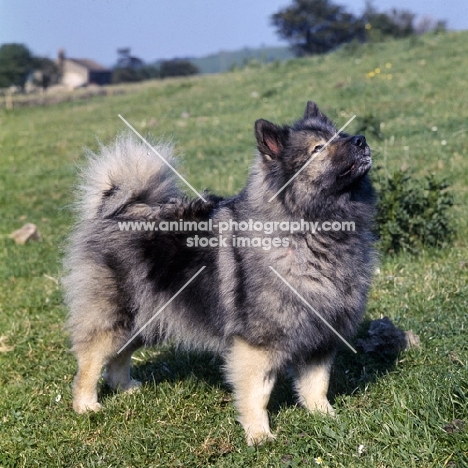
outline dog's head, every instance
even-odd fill
[[[357,188],[370,169],[372,164],[370,149],[363,135],[351,136],[344,133],[338,133],[334,124],[318,107],[314,102],[309,101],[302,119],[291,126],[279,126],[262,119],[255,121],[255,132],[257,144],[262,160],[262,168],[272,190],[282,190],[277,196],[284,200],[288,198],[311,200],[319,194],[323,196],[331,196]]]

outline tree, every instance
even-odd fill
[[[50,85],[58,83],[60,78],[60,72],[57,63],[50,59],[45,57],[36,57],[33,62],[34,70],[34,77],[33,81],[35,85],[42,87],[45,91]]]
[[[116,68],[125,68],[138,69],[144,66],[144,61],[137,57],[131,55],[131,48],[121,48],[117,50],[118,58]]]
[[[444,20],[436,20],[429,16],[424,16],[419,19],[415,27],[416,34],[424,34],[430,32],[445,32],[447,29],[447,22]]]
[[[127,48],[121,48],[117,50],[118,58],[112,73],[112,83],[137,82],[145,79],[145,73],[143,70],[145,67],[144,61],[137,57],[131,55],[131,49],[126,47]]]
[[[389,12],[378,12],[374,6],[372,1],[367,1],[363,17],[363,19],[367,25],[369,39],[377,41],[390,37],[397,38],[403,38],[415,34],[415,29],[414,24],[415,14],[409,11],[393,9]]]
[[[367,0],[363,16],[368,34],[368,39],[372,41],[381,41],[390,38],[402,38],[411,36],[417,34],[422,34],[433,31],[436,32],[441,32],[446,30],[446,22],[442,20],[436,20],[430,17],[424,16],[416,22],[416,15],[408,10],[401,10],[393,9],[387,12],[379,12],[374,6],[372,0]]]
[[[293,0],[293,4],[272,15],[271,20],[280,37],[290,42],[295,52],[298,56],[324,53],[334,49],[340,45],[354,40],[365,41],[365,22],[361,19],[346,11],[343,6],[333,4],[330,0]]]
[[[0,88],[3,88],[13,86],[17,86],[23,89],[27,78],[33,68],[34,60],[30,51],[25,45],[14,43],[0,45]]]

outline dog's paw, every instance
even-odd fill
[[[249,430],[246,434],[246,440],[248,446],[257,446],[272,440],[276,440],[276,436],[271,433],[270,431],[266,432],[263,430]]]
[[[312,412],[317,412],[326,415],[334,417],[335,416],[335,412],[333,408],[327,399],[322,399],[324,400],[317,401],[312,404],[308,405],[307,404],[308,409]]]
[[[97,402],[75,401],[73,403],[73,408],[75,412],[79,414],[83,414],[89,412],[89,411],[96,412],[100,411],[102,409],[102,405],[101,404]]]
[[[109,388],[115,391],[122,392],[127,392],[131,393],[141,386],[141,382],[129,378],[129,376],[118,372],[112,372],[106,369],[103,375],[104,382]]]
[[[327,401],[329,400],[325,400],[322,404],[318,410],[319,411],[322,413],[327,415],[333,417],[335,416],[335,412],[333,408],[329,402]]]
[[[129,394],[139,391],[142,384],[140,381],[135,380],[131,379],[127,384],[120,387],[118,388],[123,392]]]

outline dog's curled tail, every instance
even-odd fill
[[[163,159],[173,167],[173,146],[169,143],[159,143],[153,146],[154,151],[131,134],[126,133],[117,137],[113,144],[107,146],[101,145],[99,154],[88,152],[88,161],[81,174],[80,194],[77,205],[80,219],[108,218],[118,214],[127,206],[136,203],[154,205],[161,203],[166,203],[169,199],[180,197],[180,191],[177,186],[174,174]]]

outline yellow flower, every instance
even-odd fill
[[[321,464],[323,463],[323,459],[320,457],[315,458],[314,459],[316,463],[317,464]]]
[[[381,72],[380,68],[376,68],[375,71],[376,74],[379,74]]]
[[[366,76],[369,78],[371,78],[375,76],[375,73],[371,71],[372,72],[368,72]]]
[[[365,29],[368,30],[372,29],[372,25],[369,23],[368,22],[365,26]]]
[[[386,65],[385,65],[387,69],[389,69],[393,66],[392,65],[391,63],[386,63]]]
[[[388,80],[391,80],[392,78],[392,74],[388,74],[387,77]]]

